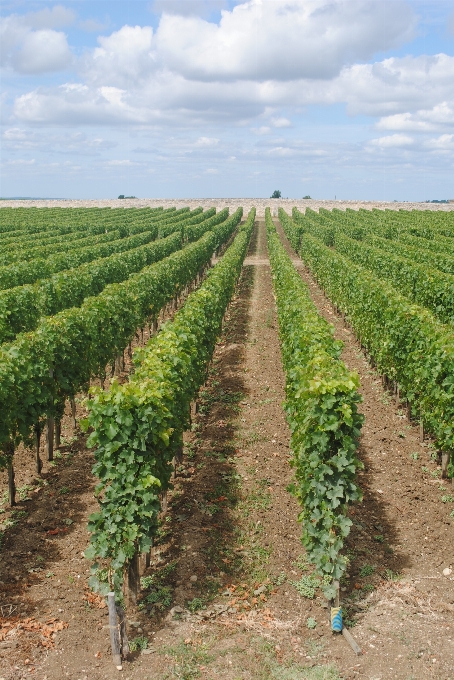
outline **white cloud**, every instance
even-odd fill
[[[204,171],[204,174],[211,175],[215,175],[219,174],[219,170],[213,168],[209,168]]]
[[[430,109],[421,109],[413,113],[408,112],[385,117],[381,118],[376,125],[376,129],[387,130],[398,130],[428,132],[439,130],[447,127],[454,128],[454,97],[452,103],[444,101],[434,106]]]
[[[428,148],[432,149],[437,152],[447,152],[454,151],[454,134],[444,134],[437,138],[433,138],[429,140],[427,140],[426,145]]]
[[[287,119],[283,117],[280,117],[276,118],[272,118],[271,121],[274,127],[277,128],[284,128],[291,127],[291,122]]]
[[[230,11],[223,10],[219,25],[194,15],[196,3],[189,0],[184,11],[176,0],[171,10],[164,5],[154,4],[164,12],[156,30],[149,26],[124,26],[110,35],[98,37],[98,47],[86,51],[77,62],[80,80],[55,87],[39,87],[16,98],[12,117],[21,123],[70,125],[79,124],[119,124],[200,127],[208,123],[245,125],[259,136],[269,135],[273,130],[292,127],[291,121],[280,113],[311,104],[345,103],[349,113],[381,117],[376,129],[402,132],[439,130],[448,133],[454,114],[454,57],[446,55],[394,57],[373,63],[356,63],[407,39],[412,34],[414,19],[409,3],[399,0],[392,1],[392,20],[384,13],[382,0],[252,0],[237,5]],[[24,72],[42,72],[67,66],[71,58],[64,34],[48,28],[33,31],[22,17],[20,38],[5,48],[5,63]],[[57,23],[56,7],[38,20]],[[9,18],[17,28],[19,19],[15,15]]]
[[[168,68],[192,80],[221,80],[249,79],[261,81],[270,80],[291,80],[303,78],[331,78],[338,74],[342,66],[355,60],[368,60],[376,52],[397,46],[412,35],[415,20],[409,3],[393,0],[393,21],[384,23],[383,3],[375,0],[330,0],[275,0],[271,2],[264,0],[251,0],[235,7],[230,11],[223,11],[219,25],[194,17],[187,17],[163,14],[156,35],[156,45],[159,56]]]
[[[71,65],[72,61],[72,55],[64,32],[54,30],[54,27],[72,23],[75,14],[61,6],[56,6],[52,10],[46,9],[21,16],[13,15],[0,19],[0,63],[2,67],[11,69],[22,74],[37,74],[62,70]]]
[[[370,142],[371,145],[384,149],[388,148],[401,147],[405,147],[410,146],[414,143],[414,139],[408,135],[402,134],[393,134],[395,135],[385,136],[380,138],[372,139]]]
[[[112,166],[131,166],[138,165],[138,163],[133,162],[127,159],[114,159],[112,160],[106,161],[105,165]]]
[[[220,140],[217,138],[199,137],[197,141],[195,142],[194,146],[199,148],[216,147],[219,143]]]

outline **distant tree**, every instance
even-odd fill
[[[270,198],[281,198],[281,191],[279,190],[275,190]]]
[[[303,201],[305,199],[311,199],[311,196],[309,195],[307,195],[303,197]]]
[[[125,195],[120,195],[119,194],[118,199],[125,199]]]

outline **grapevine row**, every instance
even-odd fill
[[[347,317],[360,341],[370,354],[378,371],[399,385],[401,396],[407,399],[413,415],[418,416],[424,424],[425,428],[434,435],[438,447],[448,455],[454,450],[454,335],[451,328],[439,322],[429,311],[414,304],[398,292],[385,281],[379,279],[363,267],[353,263],[341,254],[330,249],[319,240],[308,234],[303,235],[299,253],[328,296]]]
[[[41,316],[53,315],[66,308],[80,305],[85,297],[98,295],[106,285],[123,281],[132,274],[178,250],[182,245],[182,231],[188,241],[197,240],[204,233],[228,218],[228,211],[224,210],[212,216],[207,210],[208,218],[202,221],[197,215],[198,224],[190,224],[185,228],[177,224],[177,232],[154,243],[147,243],[153,238],[154,233],[140,235],[109,244],[112,250],[120,249],[120,253],[106,257],[66,270],[48,278],[41,279],[36,284],[19,286],[0,292],[0,342],[11,340],[20,332],[34,330]]]
[[[138,553],[148,551],[157,528],[157,520],[160,509],[160,496],[169,486],[173,460],[182,445],[182,435],[189,425],[190,404],[206,377],[206,372],[221,326],[224,313],[233,293],[254,225],[255,212],[253,208],[232,244],[198,290],[190,295],[172,322],[165,325],[157,335],[151,338],[146,347],[135,354],[136,368],[128,383],[120,386],[115,379],[107,392],[93,387],[88,405],[89,415],[84,427],[92,426],[93,430],[86,445],[96,448],[94,474],[100,481],[97,489],[100,511],[90,517],[91,544],[85,555],[91,559],[106,558],[109,562],[109,570],[99,570],[97,561],[93,567],[90,585],[105,594],[113,588],[118,592],[122,584],[125,569]]]
[[[349,533],[352,522],[347,516],[349,504],[361,499],[361,492],[355,481],[355,472],[363,467],[356,455],[360,430],[364,417],[358,413],[357,404],[362,400],[358,393],[359,381],[357,374],[349,371],[340,359],[342,343],[334,339],[332,326],[321,317],[311,299],[308,289],[295,269],[277,234],[268,208],[265,215],[268,247],[279,322],[279,333],[286,380],[286,397],[285,408],[291,431],[292,465],[295,469],[295,482],[291,487],[301,506],[300,520],[303,528],[303,541],[309,559],[324,578],[327,597],[335,597],[332,581],[340,579],[346,568],[347,560],[340,552],[345,538]]]
[[[98,296],[87,298],[80,307],[65,310],[51,317],[42,318],[35,332],[20,334],[14,342],[0,346],[0,446],[4,454],[0,463],[9,466],[10,475],[15,445],[21,441],[29,444],[33,432],[39,431],[42,417],[61,419],[65,401],[87,386],[93,376],[105,377],[105,367],[126,347],[138,328],[142,328],[147,322],[155,321],[165,305],[182,293],[184,289],[209,262],[214,251],[229,238],[242,217],[241,207],[228,219],[194,243],[133,275],[123,283],[108,285]]]

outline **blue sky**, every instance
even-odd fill
[[[243,3],[226,0],[171,0],[100,2],[2,2],[1,7],[1,196],[43,196],[77,198],[111,198],[121,193],[145,197],[267,197],[278,187],[284,196],[373,200],[422,200],[454,197],[454,1],[384,0],[252,0]]]

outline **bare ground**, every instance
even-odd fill
[[[367,469],[360,477],[365,499],[352,513],[355,525],[346,547],[351,560],[349,576],[341,586],[346,619],[365,654],[356,658],[342,637],[330,633],[326,603],[317,589],[313,598],[302,596],[296,587],[310,595],[303,577],[310,573],[299,538],[298,505],[285,489],[293,474],[288,464],[289,433],[281,406],[285,394],[264,224],[260,222],[220,339],[192,429],[185,437],[185,455],[152,556],[152,567],[143,574],[155,578],[144,591],[141,611],[128,610],[130,638],[148,638],[148,649],[131,654],[121,675],[133,679],[189,678],[238,680],[367,678],[371,680],[435,678],[442,680],[454,679],[452,613],[454,609],[453,576],[444,577],[441,570],[452,565],[453,520],[448,516],[454,506],[440,499],[453,491],[441,479],[429,440],[420,444],[418,426],[409,423],[370,367],[352,335],[298,259],[292,255],[311,290],[315,303],[345,342],[344,361],[360,374],[366,418],[359,451]],[[110,663],[106,608],[86,590],[89,565],[81,554],[88,542],[87,517],[96,508],[90,471],[94,460],[79,432],[73,437],[68,415],[64,423],[65,445],[55,467],[45,467],[42,487],[35,480],[31,454],[23,453],[19,485],[30,485],[17,509],[25,516],[5,512],[1,517],[18,523],[5,529],[0,568],[0,604],[3,608],[2,633],[8,633],[0,644],[0,675],[7,680],[19,678],[100,680],[120,675]]]

